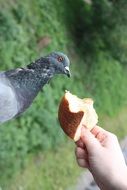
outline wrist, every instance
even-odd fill
[[[102,190],[127,190],[127,168],[126,166],[122,172],[121,172],[117,170],[118,171],[114,174],[113,172],[112,174],[110,173],[108,177],[104,179],[103,177],[103,181],[99,179],[100,180],[95,179],[95,180],[100,188]],[[110,179],[109,177],[110,175]]]
[[[127,190],[127,167],[125,168],[123,168],[125,169],[121,172],[118,171],[116,174],[116,176],[115,174],[111,182],[112,184],[111,183],[111,188],[108,190],[112,189],[110,190],[114,189],[112,190]]]

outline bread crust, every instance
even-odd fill
[[[93,100],[89,98],[81,99],[76,96],[71,94],[70,92],[66,91],[64,96],[63,97],[60,102],[58,113],[58,118],[61,126],[64,132],[71,138],[75,141],[77,141],[80,139],[81,133],[81,128],[84,126],[90,130],[96,125],[98,121],[98,117],[94,108],[93,107]]]
[[[61,126],[63,130],[70,138],[74,139],[74,138],[77,128],[73,126],[79,126],[80,123],[83,117],[84,113],[83,111],[80,111],[76,113],[70,111],[69,106],[69,102],[64,98],[66,97],[63,97],[60,104],[58,114],[58,118]]]

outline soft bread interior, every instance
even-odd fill
[[[69,109],[70,111],[75,113],[79,111],[79,104],[77,100],[77,97],[72,95],[70,92],[66,91],[65,95],[65,99],[69,102]]]
[[[67,90],[65,94],[65,98],[69,103],[69,108],[71,112],[76,113],[80,111],[84,111],[85,113],[86,108],[92,104],[93,106],[93,100],[88,98],[89,99],[81,99],[76,96],[77,95],[73,95],[68,91]]]
[[[70,92],[66,91],[65,96],[66,99],[69,103],[69,110],[74,113],[76,113],[80,111],[83,111],[84,113],[83,117],[78,127],[77,128],[74,138],[74,141],[78,141],[80,138],[81,134],[81,130],[82,126],[84,126],[88,128],[90,130],[96,125],[98,121],[98,117],[94,108],[93,107],[93,100],[89,98],[81,99],[76,96],[71,94]]]

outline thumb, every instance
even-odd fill
[[[81,134],[81,139],[83,143],[84,143],[86,147],[88,152],[90,151],[91,152],[92,150],[92,153],[95,149],[95,151],[101,147],[101,146],[100,142],[95,138],[95,136],[89,131],[90,130],[84,127],[82,127]]]

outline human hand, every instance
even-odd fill
[[[76,150],[76,155],[77,161],[80,167],[88,168],[92,174],[96,182],[101,189],[106,190],[127,190],[127,167],[118,142],[117,137],[113,134],[97,126],[90,132],[90,131],[84,127],[82,128],[81,139],[75,144],[77,145]]]

